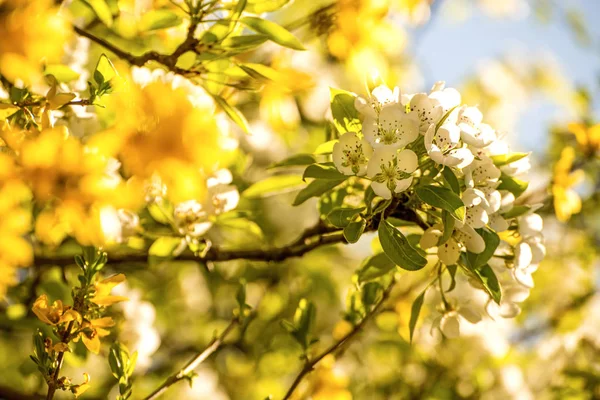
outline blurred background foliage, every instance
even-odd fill
[[[299,387],[294,398],[331,399],[591,399],[600,397],[600,257],[600,126],[598,120],[600,32],[595,18],[600,12],[597,1],[507,0],[294,0],[248,1],[257,12],[276,10],[267,17],[292,30],[307,50],[297,51],[266,43],[240,55],[238,62],[268,64],[269,79],[241,75],[207,46],[210,62],[189,61],[203,71],[201,83],[210,93],[219,93],[246,116],[251,136],[239,135],[244,154],[230,164],[234,183],[243,189],[266,175],[266,167],[297,152],[311,152],[330,135],[326,127],[330,85],[364,93],[364,78],[377,70],[385,80],[407,90],[425,90],[441,78],[460,90],[466,104],[477,104],[493,125],[505,132],[516,151],[534,151],[530,198],[546,202],[543,210],[548,253],[536,276],[536,285],[517,320],[487,321],[465,327],[461,338],[449,340],[430,332],[432,311],[424,307],[412,346],[408,341],[409,308],[428,280],[427,272],[404,273],[385,310],[336,358],[329,355]],[[343,313],[359,262],[371,253],[372,234],[367,234],[357,245],[320,248],[304,256],[275,263],[241,261],[217,262],[201,265],[190,261],[118,264],[118,270],[127,273],[127,302],[111,311],[123,318],[112,335],[139,352],[133,395],[151,392],[178,365],[182,365],[229,323],[240,278],[247,282],[247,301],[255,310],[247,324],[230,336],[213,357],[200,367],[192,385],[177,384],[164,395],[164,399],[249,399],[281,398],[302,364],[300,347],[280,324],[281,318],[291,319],[300,299],[306,298],[318,306],[314,331],[319,350],[344,333]],[[33,300],[44,293],[55,299],[68,300],[72,268],[49,267],[25,272],[23,282],[10,290],[11,302],[0,302],[0,386],[32,394],[44,386],[30,359],[32,330],[41,326],[30,311]],[[87,1],[77,0],[67,6],[98,35],[135,55],[150,49],[170,53],[186,36],[175,6],[166,0],[111,0],[111,26],[99,23]],[[242,198],[237,211],[252,213],[256,227],[221,224],[210,232],[212,241],[253,249],[259,243],[282,246],[295,240],[302,229],[313,226],[319,217],[315,199],[292,209],[293,192],[263,199]],[[81,369],[92,372],[93,385],[83,398],[112,398],[117,391],[105,358],[79,351],[68,355],[64,373],[79,377]],[[171,9],[169,24],[153,30],[152,10]],[[89,45],[89,70],[105,50],[94,44]],[[105,123],[100,109],[97,124]]]

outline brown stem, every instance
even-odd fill
[[[237,318],[234,318],[219,336],[214,338],[204,350],[195,356],[180,370],[176,373],[172,375],[160,386],[145,398],[143,400],[152,400],[156,399],[166,391],[171,386],[179,381],[185,379],[204,361],[219,348],[226,338],[233,330],[237,326],[239,322]]]
[[[57,388],[60,372],[64,359],[65,352],[60,351],[58,355],[57,360],[57,365],[55,371],[53,372],[51,381],[48,384],[48,390],[46,400],[52,400],[54,396],[55,392]],[[75,321],[70,321],[62,337],[62,342],[67,343],[73,327]]]
[[[306,361],[303,367],[298,374],[282,400],[286,400],[290,399],[295,390],[306,375],[310,373],[319,362],[328,355],[332,354],[338,350],[360,332],[365,325],[378,313],[382,306],[388,299],[395,283],[394,279],[385,290],[380,300],[366,316],[348,333],[338,341],[333,344],[321,353],[312,359]]]

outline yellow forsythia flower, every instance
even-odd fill
[[[572,215],[580,212],[582,205],[580,197],[572,188],[583,180],[584,176],[584,171],[580,169],[571,172],[575,155],[575,149],[572,147],[567,147],[562,150],[561,156],[554,168],[554,174],[552,188],[552,192],[555,211],[557,219],[562,222],[568,221]]]
[[[172,87],[171,83],[160,81],[154,81],[142,86],[132,81],[126,81],[123,88],[112,96],[116,122],[113,128],[97,135],[91,140],[91,144],[106,154],[119,158],[127,174],[144,179],[159,176],[168,189],[167,195],[172,201],[177,202],[193,199],[202,199],[206,191],[206,178],[229,160],[237,144],[215,117],[214,108],[192,103],[185,89]]]
[[[43,63],[51,63],[59,61],[63,51],[63,47],[69,36],[71,29],[67,20],[59,12],[58,8],[53,0],[0,0],[0,73],[13,82],[19,79],[28,84],[40,82]]]
[[[24,236],[31,230],[31,211],[26,207],[26,203],[31,197],[30,189],[18,178],[18,170],[13,157],[0,152],[0,273],[0,299],[5,296],[7,288],[16,283],[16,268],[29,266],[33,260],[33,251],[30,243]]]
[[[81,316],[69,306],[64,306],[61,300],[54,301],[52,305],[49,304],[46,294],[42,295],[35,301],[32,309],[36,316],[43,322],[52,326],[72,321],[81,321]]]
[[[584,151],[588,154],[593,155],[600,150],[600,123],[592,126],[588,126],[582,123],[569,123],[568,128],[569,132],[575,135],[576,139],[578,143]]]
[[[95,283],[95,295],[91,299],[92,302],[98,305],[103,306],[109,306],[117,302],[126,301],[128,297],[120,296],[115,296],[110,294],[111,290],[116,286],[126,280],[125,274],[116,274],[105,279],[101,281]]]

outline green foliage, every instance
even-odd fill
[[[331,110],[335,126],[340,134],[347,132],[357,132],[361,130],[361,125],[358,112],[355,107],[354,104],[356,98],[355,94],[343,90],[332,88],[330,88],[331,104]]]
[[[417,196],[424,202],[434,207],[439,208],[448,212],[459,221],[464,221],[466,209],[461,199],[456,193],[449,189],[442,187],[431,185],[425,186],[417,186],[415,189]]]
[[[117,400],[126,400],[131,397],[132,393],[133,380],[132,378],[137,360],[138,353],[137,351],[130,355],[129,350],[123,344],[116,342],[112,344],[109,352],[108,359],[109,364],[112,374],[118,381],[119,395],[117,396]]]
[[[379,225],[378,232],[381,245],[386,255],[397,265],[405,270],[414,271],[421,269],[426,265],[427,261],[420,251],[413,247],[401,232],[387,221],[383,220]]]
[[[252,17],[246,16],[241,19],[241,22],[249,28],[258,33],[266,36],[270,40],[282,46],[297,50],[305,50],[304,46],[301,43],[296,37],[284,28],[274,22],[256,17]]]
[[[299,192],[295,199],[293,203],[294,206],[300,205],[309,199],[313,197],[318,197],[344,182],[345,178],[341,179],[329,179],[325,180],[321,179],[316,179],[311,182],[303,189]]]

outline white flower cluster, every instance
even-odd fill
[[[520,310],[517,304],[526,298],[533,283],[531,275],[545,254],[543,242],[541,217],[533,213],[535,206],[525,208],[526,215],[505,216],[513,208],[516,198],[512,191],[504,190],[503,179],[513,179],[530,170],[529,159],[525,156],[510,162],[508,146],[491,126],[483,122],[483,116],[477,107],[462,105],[459,92],[438,81],[429,94],[423,93],[402,96],[398,88],[392,90],[385,86],[376,87],[368,98],[356,97],[355,107],[361,115],[362,132],[349,132],[342,134],[333,149],[333,163],[342,174],[362,176],[370,180],[374,193],[388,200],[395,194],[408,190],[413,184],[413,179],[423,177],[423,172],[433,165],[451,170],[461,183],[461,198],[467,211],[463,222],[456,220],[451,235],[444,235],[444,227],[441,221],[425,231],[419,244],[424,250],[437,248],[436,253],[442,263],[449,266],[457,264],[463,251],[479,254],[485,250],[486,242],[477,230],[483,228],[493,231],[508,239],[502,232],[510,230],[515,232],[511,240],[501,242],[490,265],[499,278],[503,294],[501,305],[490,302],[486,310],[491,316],[514,317]],[[458,330],[458,315],[468,314],[469,321],[479,321],[481,313],[458,305],[440,322],[449,332]],[[495,162],[499,157],[505,157],[506,162]],[[445,242],[440,243],[441,238],[450,236]]]
[[[224,169],[218,171],[215,175],[207,180],[208,192],[205,201],[190,200],[177,204],[174,209],[174,218],[175,224],[180,233],[195,238],[202,236],[212,227],[215,217],[221,214],[232,210],[236,208],[239,202],[240,196],[236,186],[231,185],[232,179],[231,171]]]

